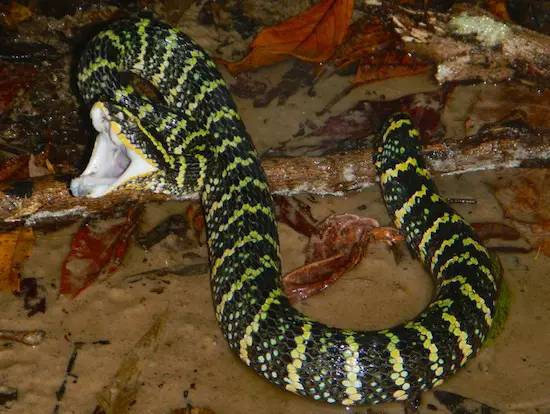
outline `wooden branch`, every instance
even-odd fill
[[[345,192],[360,190],[376,183],[376,173],[372,164],[372,149],[336,153],[323,157],[267,158],[263,161],[271,188],[274,193],[285,195],[304,193],[320,195],[341,195]],[[519,138],[499,138],[479,136],[472,137],[460,142],[429,145],[424,148],[423,153],[429,169],[434,176],[458,174],[473,171],[503,168],[530,167],[550,167],[550,132],[547,136],[537,135]]]
[[[437,64],[436,79],[441,83],[456,81],[478,80],[492,82],[507,80],[514,76],[525,79],[537,79],[537,83],[548,83],[550,71],[550,37],[508,22],[504,22],[488,15],[480,9],[467,10],[457,14],[422,12],[399,7],[392,11],[390,15],[393,26],[403,42],[402,49],[433,61]]]
[[[106,213],[110,215],[132,204],[153,201],[167,200],[168,196],[136,191],[119,191],[97,199],[72,197],[68,188],[70,176],[46,176],[31,180],[2,183],[0,190],[0,224],[4,227],[20,225],[42,225],[94,214]],[[372,164],[372,149],[337,153],[323,157],[267,158],[263,161],[273,193],[288,195],[303,193],[322,195],[341,195],[345,192],[358,190],[374,185],[377,176]],[[434,175],[455,174],[471,171],[501,168],[526,167],[550,167],[550,131],[547,135],[534,133],[517,137],[507,136],[503,138],[492,136],[480,135],[455,143],[428,145],[424,151],[428,166]],[[193,193],[187,198],[197,198]]]

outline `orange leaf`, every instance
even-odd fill
[[[104,230],[92,229],[88,223],[84,224],[75,236],[72,242],[72,249],[62,266],[62,274],[60,290],[60,294],[72,294],[73,298],[94,282],[102,274],[111,274],[115,272],[120,264],[133,233],[136,228],[142,209],[138,208],[131,208],[125,222],[113,225]]]
[[[398,38],[396,34],[385,30],[379,17],[373,16],[369,16],[359,20],[349,27],[347,38],[343,45],[339,49],[336,53],[333,59],[333,64],[336,68],[341,69],[356,61],[366,56],[380,51],[388,47],[392,42]]]
[[[23,21],[26,20],[32,16],[32,13],[31,9],[17,2],[13,2],[8,6],[0,5],[0,17],[1,15],[0,24],[11,29],[16,29],[18,24]]]
[[[283,61],[293,56],[306,61],[321,62],[328,60],[334,53],[337,47],[343,42],[353,11],[354,0],[323,0],[298,15],[293,17],[279,25],[268,28],[259,33],[252,44],[250,52],[239,62],[223,62],[232,73],[240,72]]]
[[[357,71],[354,81],[355,85],[397,77],[415,75],[427,71],[432,67],[432,64],[426,62],[418,59],[405,52],[399,51],[394,51],[383,55],[373,55],[365,57],[361,62]]]
[[[187,210],[187,221],[192,228],[195,238],[199,245],[201,245],[201,236],[202,232],[205,227],[206,223],[205,222],[205,218],[201,206],[198,202],[192,202]]]
[[[488,0],[487,5],[488,11],[490,12],[501,19],[506,21],[510,21],[511,20],[507,11],[506,2],[505,0]]]
[[[537,242],[536,246],[537,250],[541,252],[547,256],[550,257],[550,238],[545,238],[547,239],[542,239]]]
[[[549,175],[548,171],[544,169],[534,169],[532,170],[523,170],[515,174],[513,178],[506,182],[501,182],[493,186],[493,192],[503,210],[504,216],[512,219],[514,226],[523,234],[525,239],[537,250],[550,257],[550,193],[548,189]]]
[[[539,223],[550,222],[550,192],[548,183],[550,182],[550,173],[545,169],[525,169],[515,173],[511,179],[493,186],[494,195],[502,206],[504,217],[510,218],[515,221],[519,221],[527,223]]]
[[[18,292],[20,287],[20,274],[22,270],[22,263],[31,254],[35,239],[32,228],[23,228],[0,234],[0,291]]]

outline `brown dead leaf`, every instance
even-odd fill
[[[62,272],[60,294],[71,294],[73,299],[102,275],[110,275],[118,269],[141,216],[142,208],[134,207],[129,210],[125,222],[112,224],[103,229],[100,223],[85,223],[76,234],[72,242],[72,249],[62,265]]]
[[[496,238],[506,240],[518,240],[521,236],[518,230],[511,226],[504,223],[490,222],[481,222],[479,223],[470,223],[475,230],[479,238],[484,241]]]
[[[546,169],[522,170],[515,175],[512,181],[501,183],[493,187],[493,191],[504,211],[504,216],[520,222],[531,223],[539,223],[550,221],[550,188],[548,187],[550,174]]]
[[[514,224],[522,234],[526,235],[530,243],[536,251],[550,257],[550,220],[537,223],[514,222]]]
[[[506,4],[506,0],[488,0],[487,3],[487,8],[489,12],[501,19],[506,21],[510,21],[510,17],[507,10]]]
[[[284,61],[292,56],[306,61],[321,62],[328,60],[334,53],[336,49],[344,40],[351,18],[354,4],[353,0],[322,0],[310,8],[280,24],[266,29],[259,33],[250,47],[250,52],[239,62],[223,62],[232,73],[240,72]]]
[[[494,123],[498,121],[514,120],[521,116],[528,125],[534,128],[541,128],[546,129],[550,128],[550,117],[547,116],[550,109],[550,90],[545,90],[539,93],[531,88],[523,85],[506,85],[502,84],[497,87],[492,85],[480,88],[472,106],[469,108],[467,120],[465,124],[467,136],[474,135],[480,131],[485,125]]]
[[[550,257],[550,238],[544,238],[546,239],[542,239],[538,242],[536,247],[538,251],[542,252],[544,254],[549,257]]]
[[[0,4],[0,25],[1,25],[10,29],[16,29],[18,24],[23,21],[26,20],[32,16],[32,12],[31,9],[17,2],[12,2],[8,5]]]
[[[206,226],[205,218],[201,206],[198,202],[192,202],[189,206],[186,213],[187,217],[187,221],[188,225],[192,228],[195,238],[196,242],[200,245],[202,245],[201,240],[201,236]]]
[[[318,72],[314,85],[321,79],[332,75],[336,72],[349,66],[354,63],[358,64],[353,84],[334,97],[328,105],[330,107],[344,97],[356,86],[370,82],[388,79],[390,78],[414,75],[429,70],[433,65],[409,54],[394,48],[398,38],[396,34],[386,30],[381,19],[376,16],[369,16],[356,21],[349,29],[343,44],[337,51],[329,64],[323,66]],[[326,113],[327,106],[320,113]]]
[[[363,57],[359,65],[354,81],[356,85],[398,77],[409,76],[425,72],[431,69],[433,65],[430,63],[419,59],[405,52],[396,50],[387,53],[372,55]]]
[[[36,156],[31,153],[29,161],[28,166],[29,177],[31,178],[43,176],[53,174],[55,173],[55,169],[51,163],[47,158],[43,159],[40,155]]]
[[[493,186],[493,192],[504,212],[504,216],[512,219],[515,227],[523,234],[525,239],[537,250],[550,257],[550,203],[549,172],[545,169],[519,171],[510,182],[501,182]]]
[[[159,338],[163,330],[168,312],[164,312],[155,316],[152,324],[148,331],[142,336],[135,346],[128,351],[118,369],[115,375],[111,380],[96,397],[99,405],[106,414],[123,414],[129,412],[136,399],[137,394],[143,383],[140,378],[143,369],[150,361],[154,354],[157,350],[159,342]]]
[[[384,29],[381,18],[375,16],[369,16],[359,20],[349,27],[348,33],[345,41],[335,54],[331,64],[337,69],[342,69],[368,55],[371,55],[385,49],[398,39],[397,35]]]
[[[0,290],[7,292],[18,292],[20,288],[20,274],[23,267],[22,262],[31,254],[35,239],[32,228],[20,228],[9,232],[0,234]]]

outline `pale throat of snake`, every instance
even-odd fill
[[[81,175],[71,181],[70,188],[73,195],[95,198],[100,197],[122,186],[136,177],[149,175],[157,171],[157,167],[144,158],[141,151],[129,142],[121,132],[121,128],[103,103],[97,101],[89,112],[94,127],[98,133],[90,159],[87,166]]]

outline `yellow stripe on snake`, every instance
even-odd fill
[[[378,139],[374,161],[381,180],[382,193],[390,216],[405,236],[409,247],[435,278],[436,294],[432,303],[415,319],[390,329],[368,332],[340,329],[317,322],[295,310],[283,292],[277,230],[272,199],[261,163],[229,92],[215,65],[202,49],[184,34],[159,22],[143,20],[117,21],[91,41],[83,52],[78,69],[78,87],[85,102],[90,105],[92,122],[99,133],[90,162],[82,175],[71,182],[71,190],[76,196],[97,197],[121,188],[132,188],[181,196],[199,191],[206,218],[212,292],[217,321],[229,345],[245,363],[270,382],[291,392],[330,403],[351,404],[373,404],[400,400],[416,401],[423,391],[438,385],[464,365],[480,348],[492,323],[497,287],[491,260],[471,227],[440,197],[420,155],[419,134],[406,114],[396,114],[387,121]],[[147,80],[157,88],[165,102],[152,102],[121,82],[121,72],[132,72]]]

